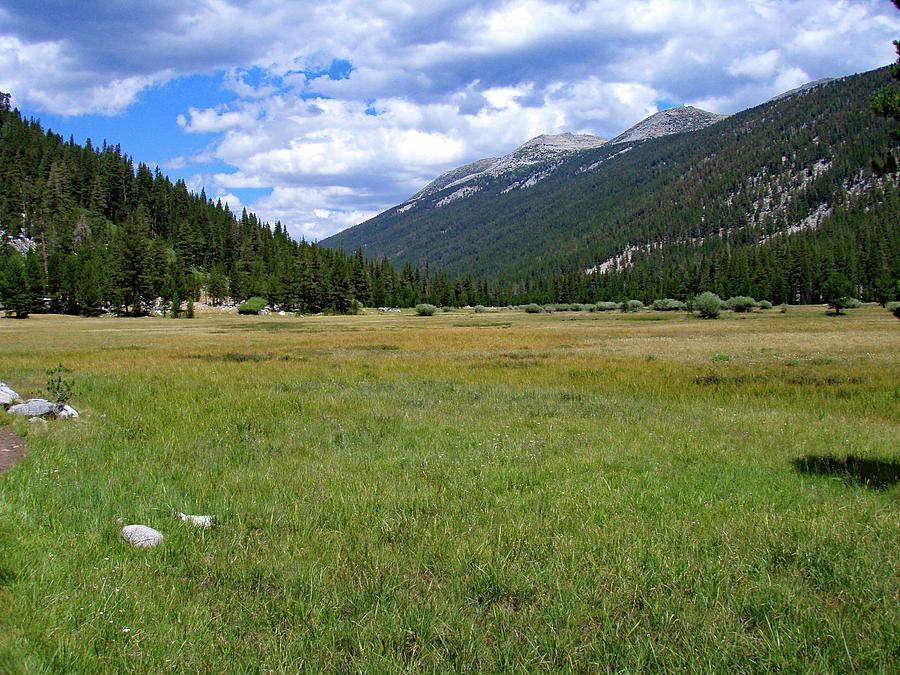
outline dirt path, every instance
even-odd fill
[[[4,426],[0,426],[0,474],[2,474],[16,464],[23,460],[26,455],[26,443],[24,439],[12,433]]]

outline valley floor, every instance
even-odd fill
[[[819,306],[702,320],[679,313],[528,315],[517,311],[439,313],[433,317],[376,313],[355,317],[247,317],[210,312],[192,320],[49,317],[0,321],[0,378],[24,396],[43,394],[48,369],[63,364],[81,420],[35,425],[0,414],[0,426],[27,438],[29,457],[0,477],[0,672],[598,672],[896,672],[897,656],[900,499],[900,322],[878,307],[829,318]],[[115,518],[160,529],[166,540],[154,549],[136,549],[121,541]],[[215,515],[215,527],[201,530],[173,517],[174,512]]]

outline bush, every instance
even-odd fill
[[[683,302],[670,298],[663,299],[657,299],[652,302],[651,307],[657,311],[671,311],[684,310],[686,306]]]
[[[618,310],[620,307],[619,303],[608,301],[601,301],[596,303],[596,307],[597,311],[611,311]]]
[[[697,296],[694,300],[693,305],[694,309],[698,311],[703,318],[718,318],[721,308],[722,302],[718,295],[708,291],[706,291]]]
[[[541,313],[543,310],[543,308],[535,303],[531,303],[523,306],[522,305],[522,309],[527,313]]]
[[[757,303],[757,305],[760,309],[767,310],[772,309],[773,306],[772,303],[766,300],[762,300]]]
[[[858,299],[852,297],[848,299],[847,308],[852,309],[858,309],[863,307],[863,303]]]
[[[725,301],[725,306],[735,312],[750,312],[756,304],[756,300],[748,296],[734,296]]]
[[[457,309],[456,308],[451,306],[443,306],[441,309],[442,312],[453,312]]]
[[[632,312],[637,312],[644,308],[644,304],[638,300],[629,300],[623,305],[622,309],[623,311]]]
[[[244,315],[257,315],[269,303],[265,298],[254,296],[245,301],[238,306],[238,313]]]
[[[591,312],[596,312],[598,309],[597,305],[592,303],[585,303],[587,304],[583,304],[583,307],[584,311]]]
[[[786,303],[780,303],[779,308],[781,313],[787,313],[789,305]]]
[[[484,305],[475,305],[473,309],[475,313],[483,313],[487,311]]]
[[[900,309],[900,301],[891,301],[884,305],[885,309],[891,312],[895,312],[896,310]]]
[[[437,311],[437,307],[435,305],[424,303],[415,305],[415,310],[419,316],[432,316]]]

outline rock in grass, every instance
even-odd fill
[[[11,406],[7,411],[11,414],[20,415],[30,417],[36,416],[40,417],[47,416],[56,416],[57,410],[57,404],[48,401],[43,399],[30,399],[26,402],[21,404]]]
[[[7,407],[14,404],[18,404],[23,402],[23,399],[13,390],[0,380],[0,406]]]
[[[156,530],[147,526],[141,525],[127,525],[120,530],[121,537],[127,542],[137,547],[153,547],[162,542],[164,538],[163,534]]]
[[[80,418],[79,413],[75,409],[70,406],[66,404],[59,404],[57,407],[56,417],[59,419],[71,419]]]
[[[183,521],[200,528],[208,528],[212,526],[213,516],[209,515],[188,515],[180,512],[176,512],[176,517]]]
[[[31,417],[45,417],[49,416],[61,419],[79,418],[79,413],[73,408],[65,404],[61,404],[53,403],[44,399],[29,399],[27,402],[9,407],[8,412],[11,414],[21,415]]]

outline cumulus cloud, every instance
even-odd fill
[[[405,199],[445,169],[483,157],[504,154],[536,134],[569,131],[614,136],[654,111],[660,99],[689,103],[718,112],[735,112],[812,79],[866,70],[891,61],[900,17],[890,4],[855,0],[750,0],[742,4],[720,0],[492,0],[341,0],[319,5],[272,0],[203,0],[193,3],[159,0],[127,6],[116,3],[60,3],[49,0],[7,0],[0,12],[0,88],[31,108],[66,115],[126,112],[143,90],[192,73],[214,76],[231,96],[221,105],[186,103],[171,115],[184,133],[213,136],[201,154],[186,152],[166,163],[173,168],[210,160],[235,167],[196,175],[193,182],[240,204],[232,190],[249,187],[272,189],[248,207],[309,237],[323,237]]]

